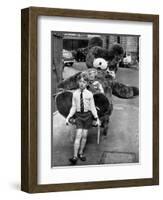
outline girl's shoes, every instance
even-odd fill
[[[82,154],[78,154],[78,158],[79,157],[81,161],[86,161],[86,157]]]
[[[75,165],[77,162],[78,158],[77,157],[73,157],[69,159],[70,163],[73,165]],[[78,154],[79,159],[82,161],[86,161],[86,157],[82,154]]]
[[[77,162],[77,157],[73,157],[68,160],[70,161],[72,165],[75,165]]]

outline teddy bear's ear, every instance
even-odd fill
[[[93,67],[97,69],[106,70],[108,65],[107,61],[105,59],[101,58],[98,58],[94,59],[93,63]]]
[[[124,52],[123,48],[120,44],[116,43],[114,43],[109,49],[109,55],[113,57],[113,58],[118,55],[119,55],[119,56],[124,54]]]
[[[102,47],[103,45],[103,40],[99,37],[94,37],[89,40],[88,47],[89,49],[95,46]]]

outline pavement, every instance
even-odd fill
[[[100,138],[100,142],[101,143],[97,144],[97,128],[93,128],[89,130],[85,152],[87,160],[83,162],[83,161],[78,160],[77,165],[88,165],[111,164],[130,163],[134,163],[139,162],[139,103],[139,97],[131,99],[121,99],[117,97],[113,96],[113,106],[114,104],[113,112],[110,119],[108,132],[106,136],[101,134]],[[56,111],[53,115],[53,123],[52,158],[52,167],[61,166],[70,166],[69,159],[73,154],[73,142],[75,134],[75,127],[71,125],[67,126],[65,124],[65,118]],[[117,78],[120,82],[128,85],[137,86],[139,85],[139,72],[137,68],[133,67],[132,69],[124,68],[119,68],[117,74]],[[73,67],[65,67],[63,74],[64,78],[66,78],[75,73],[82,70],[86,67],[85,63],[75,63]]]

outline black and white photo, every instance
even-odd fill
[[[67,166],[73,166],[115,164],[120,164],[139,163],[139,53],[140,35],[111,34],[77,33],[51,31],[51,104],[52,110],[51,114],[52,122],[52,141],[51,146],[52,154],[51,163],[52,167]]]
[[[150,14],[126,13],[50,8],[29,7],[22,10],[21,46],[22,51],[21,56],[22,63],[21,72],[22,111],[21,130],[21,160],[21,189],[29,193],[76,190],[155,185],[159,185],[159,16]]]

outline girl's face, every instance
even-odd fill
[[[82,90],[86,88],[87,86],[87,81],[85,81],[82,77],[79,81],[79,88]]]
[[[89,75],[89,79],[93,81],[95,78],[95,73],[91,72]]]

